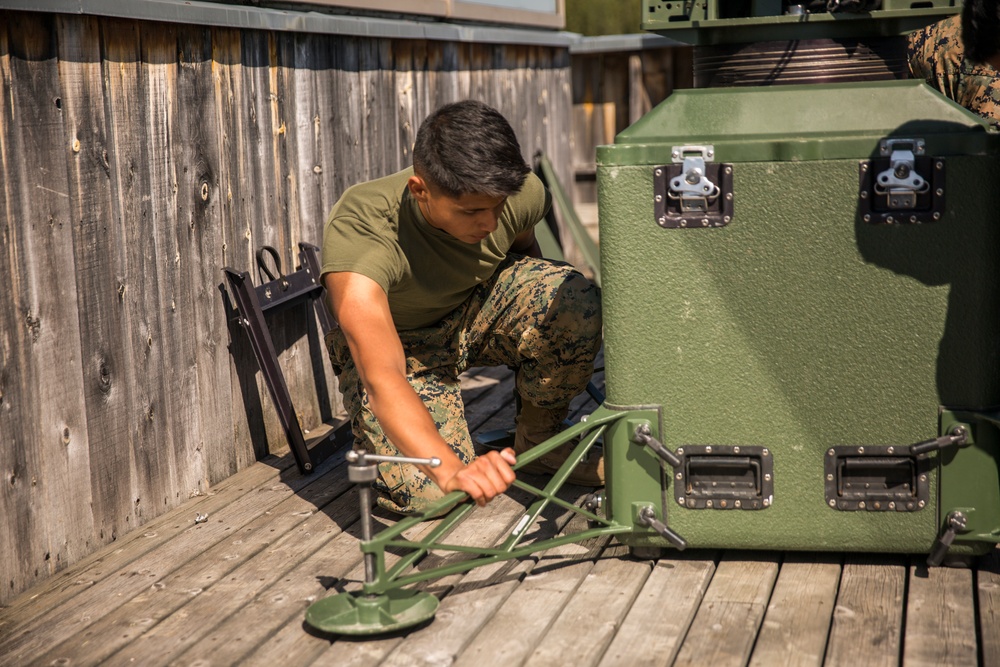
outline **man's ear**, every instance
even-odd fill
[[[418,201],[422,203],[426,202],[430,194],[429,188],[426,182],[423,178],[415,174],[408,179],[407,185],[412,196]]]

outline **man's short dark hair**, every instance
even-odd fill
[[[507,197],[520,191],[530,170],[523,157],[515,134],[506,119],[492,107],[474,100],[466,100],[442,106],[425,119],[418,131],[413,152],[413,162],[416,173],[453,198],[466,194],[477,194],[495,197]]]
[[[966,57],[973,62],[982,63],[1000,51],[1000,2],[996,0],[965,0],[962,12],[962,40]]]

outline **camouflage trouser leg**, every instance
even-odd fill
[[[584,389],[593,371],[593,360],[600,346],[600,299],[594,286],[569,265],[513,255],[501,263],[494,275],[475,290],[465,302],[432,327],[399,332],[406,357],[407,379],[428,408],[441,435],[466,464],[475,456],[464,414],[458,379],[460,372],[477,365],[507,365],[517,369],[516,386],[521,397],[541,407],[564,407]],[[399,455],[398,450],[389,442],[368,406],[368,400],[342,333],[336,329],[328,334],[326,341],[352,423],[356,447],[384,455]],[[375,484],[380,505],[396,513],[419,512],[443,495],[439,488],[412,464],[383,463],[378,466],[380,478]]]

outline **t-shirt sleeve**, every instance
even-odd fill
[[[518,234],[531,228],[547,214],[551,206],[551,195],[536,174],[532,173],[527,176],[521,191],[508,199],[508,205],[507,209],[511,217],[513,230]]]
[[[386,293],[399,278],[399,260],[401,252],[397,244],[392,243],[378,228],[386,223],[381,220],[367,220],[337,213],[336,208],[326,223],[323,239],[321,275],[333,272],[350,272],[362,274],[370,278],[380,285]]]

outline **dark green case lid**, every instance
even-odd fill
[[[879,155],[879,141],[887,137],[925,139],[927,153],[936,156],[959,155],[995,155],[998,151],[998,134],[987,121],[956,104],[922,82],[911,80],[879,82],[678,90],[634,124],[617,135],[614,145],[597,147],[598,166],[670,164],[672,146],[713,145],[715,162],[757,162],[865,158]]]

